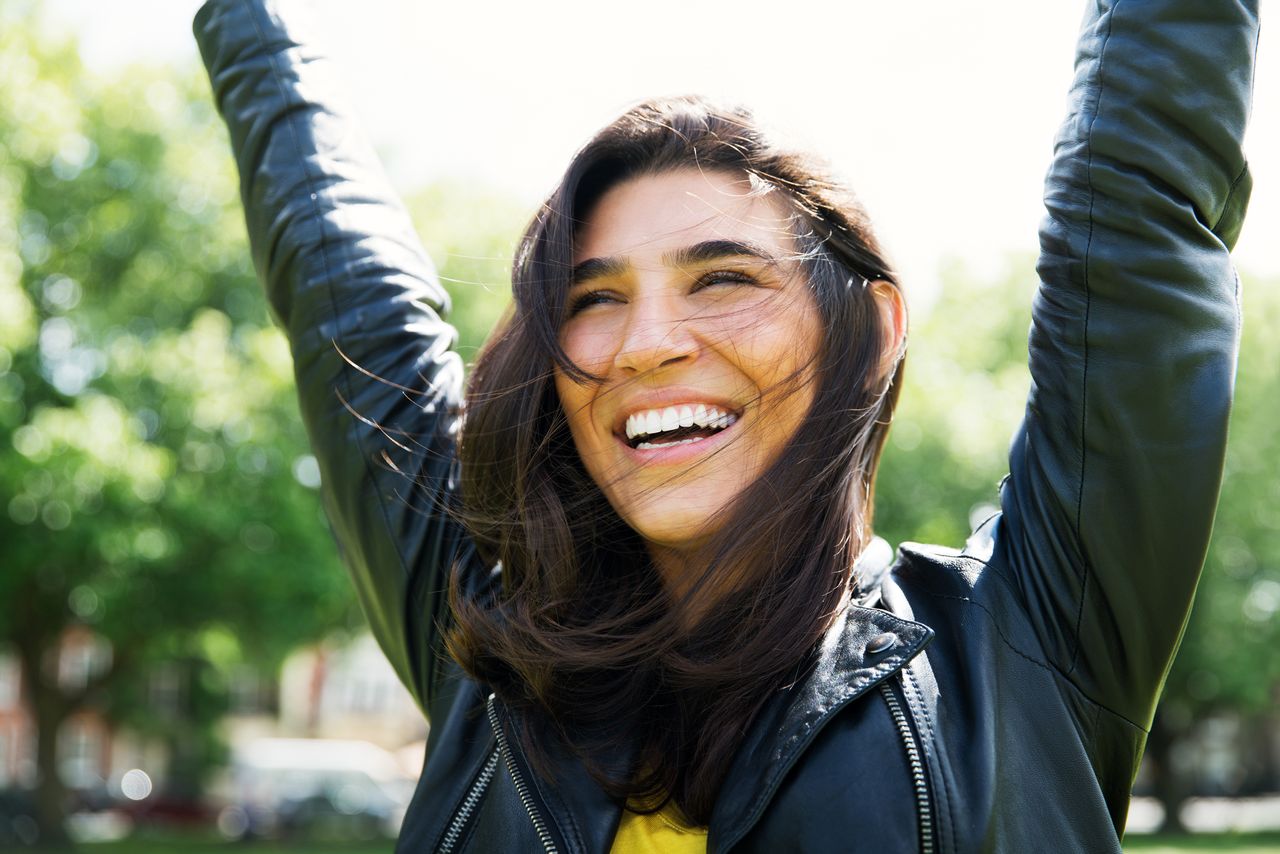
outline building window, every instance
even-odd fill
[[[62,728],[58,744],[60,759],[58,766],[60,775],[67,785],[74,788],[90,788],[102,781],[103,737],[99,728],[80,720],[72,719]]]
[[[0,653],[0,711],[14,710],[18,707],[20,679],[21,675],[20,664],[15,656],[5,653]]]
[[[265,686],[256,668],[246,665],[241,665],[234,668],[230,674],[229,685],[232,713],[244,715],[259,714],[269,711]]]
[[[112,660],[111,647],[105,640],[93,635],[78,633],[64,640],[59,656],[59,684],[64,690],[77,691],[85,688],[90,680],[107,671],[111,666]]]
[[[184,682],[182,669],[175,662],[165,662],[156,666],[151,673],[149,689],[151,707],[157,715],[169,719],[176,717],[182,707]]]
[[[15,762],[12,752],[13,739],[8,729],[0,728],[0,790],[10,787],[15,783]]]

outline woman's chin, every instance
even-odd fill
[[[696,506],[692,502],[671,498],[667,507],[645,507],[624,515],[627,522],[641,537],[651,549],[681,553],[691,553],[707,542],[717,531],[721,522],[720,506],[704,508]]]

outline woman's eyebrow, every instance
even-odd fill
[[[573,266],[569,281],[569,287],[575,287],[593,279],[615,277],[622,275],[632,266],[627,258],[617,256],[591,258]]]
[[[735,240],[710,240],[673,250],[664,255],[663,261],[670,266],[679,267],[691,266],[731,257],[749,257],[771,264],[777,264],[779,259],[765,248],[751,242]]]
[[[777,264],[779,259],[763,247],[750,242],[734,240],[711,240],[672,250],[663,255],[665,265],[680,268],[731,257],[749,257],[771,264]],[[573,267],[569,283],[572,288],[593,279],[623,275],[631,266],[630,260],[620,255],[587,259]]]

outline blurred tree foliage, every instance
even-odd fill
[[[56,733],[67,718],[87,705],[168,743],[170,791],[190,792],[220,750],[210,731],[231,666],[248,659],[268,671],[290,648],[346,622],[352,603],[313,495],[318,476],[294,412],[287,344],[268,320],[248,263],[224,136],[199,77],[136,72],[106,84],[83,73],[72,43],[37,43],[32,16],[9,4],[0,23],[0,447],[0,563],[0,638],[16,650],[37,720],[40,819],[46,840],[56,840],[64,797],[57,772]],[[58,645],[68,625],[83,623],[111,644],[110,662],[74,686],[59,676]],[[158,663],[190,662],[172,708],[153,707],[148,683]]]
[[[1030,298],[1035,288],[1034,257],[1010,257],[1003,270],[985,278],[974,275],[958,262],[945,263],[940,270],[938,300],[912,316],[905,382],[876,484],[876,532],[894,544],[906,541],[960,545],[977,522],[994,512],[998,503],[997,484],[1007,469],[1008,444],[1020,420],[1029,386],[1027,366],[1027,334],[1030,322]]]
[[[1198,727],[1218,712],[1238,715],[1257,748],[1245,754],[1230,785],[1241,794],[1276,785],[1275,748],[1266,743],[1280,721],[1280,618],[1280,410],[1280,286],[1244,279],[1244,330],[1222,495],[1204,575],[1181,649],[1169,676],[1148,748],[1148,769],[1154,793],[1164,802],[1169,830],[1179,830],[1178,807],[1191,790],[1194,769],[1179,755]],[[1020,421],[1027,391],[1026,342],[1035,280],[1033,258],[1010,258],[1005,273],[981,278],[954,264],[942,270],[940,297],[913,326],[906,383],[877,484],[877,532],[894,542],[911,540],[960,546],[972,528],[997,508],[997,483],[1007,470],[1008,441]]]
[[[112,81],[95,80],[82,69],[74,44],[42,37],[30,3],[0,5],[0,568],[0,646],[17,654],[38,727],[38,798],[44,840],[57,843],[66,796],[58,774],[57,733],[70,716],[87,707],[168,745],[167,794],[189,796],[223,752],[212,726],[227,707],[228,679],[246,661],[268,678],[291,648],[361,622],[314,493],[320,478],[297,416],[287,342],[271,323],[249,262],[229,147],[201,73],[133,70]],[[505,301],[476,282],[501,279],[519,217],[493,202],[464,221],[445,218],[451,189],[429,191],[418,206],[436,237],[431,246],[464,318],[463,345],[474,350]],[[72,625],[86,625],[110,644],[110,660],[85,682],[59,677],[58,644]],[[503,237],[469,239],[482,258],[461,255],[462,228]],[[157,706],[156,672],[179,688]]]
[[[458,181],[445,181],[428,187],[410,197],[407,204],[416,227],[430,255],[438,266],[442,282],[450,294],[453,307],[449,319],[459,332],[458,352],[469,366],[500,316],[510,302],[510,271],[518,239],[531,212],[499,192]]]

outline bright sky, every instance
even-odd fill
[[[702,92],[742,101],[795,140],[829,157],[859,191],[909,283],[929,290],[939,258],[957,256],[981,270],[1000,264],[1009,250],[1034,250],[1043,176],[1070,80],[1074,38],[1085,5],[1079,0],[987,0],[979,5],[933,0],[904,3],[816,0],[707,2],[703,0],[649,0],[645,3],[566,2],[365,0],[303,0],[328,48],[342,65],[360,114],[403,192],[439,176],[466,177],[507,190],[533,206],[553,184],[577,146],[630,103],[653,94]],[[195,62],[190,22],[199,0],[44,0],[57,25],[75,30],[90,68],[105,71],[130,61]],[[1256,177],[1253,204],[1235,257],[1243,270],[1280,276],[1280,57],[1264,37],[1255,92],[1255,114],[1247,144]]]

